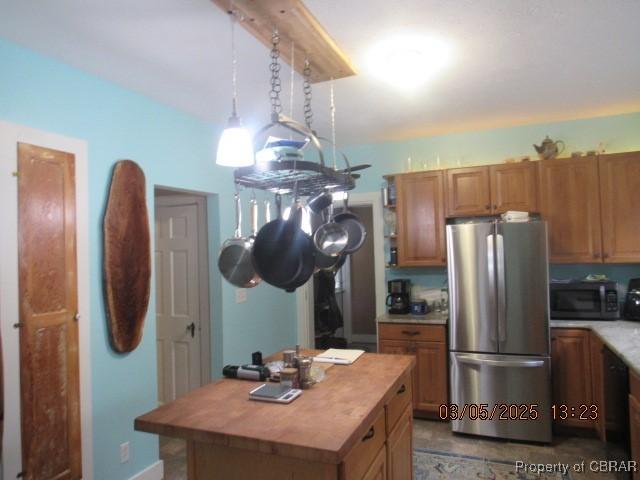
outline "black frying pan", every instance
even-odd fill
[[[290,291],[294,290],[306,282],[312,274],[315,263],[313,241],[300,227],[301,217],[301,209],[297,202],[292,208],[289,219],[285,220],[280,216],[281,202],[280,196],[276,194],[276,202],[278,213],[278,218],[264,225],[257,234],[254,242],[252,254],[254,267],[259,276],[266,282],[276,287]]]

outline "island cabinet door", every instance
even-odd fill
[[[386,451],[386,447],[383,446],[378,453],[374,461],[369,469],[363,478],[363,480],[388,480],[389,478],[387,475]],[[412,477],[402,477],[409,479]]]
[[[418,173],[396,176],[397,202],[398,258],[400,266],[437,266],[446,264],[444,205],[444,188],[443,173],[439,171]]]
[[[387,476],[388,480],[408,480],[412,478],[412,411],[409,406],[405,410],[400,420],[396,426],[389,434],[387,440]]]
[[[630,152],[626,153],[601,155],[599,159],[599,170],[602,217],[603,257],[604,263],[635,263],[640,262],[640,224],[638,217],[637,209],[640,204],[640,152]]]
[[[358,480],[370,477],[365,477],[372,467],[381,449],[384,449],[386,440],[385,417],[385,410],[381,409],[374,422],[371,423],[358,441],[346,455],[340,467],[340,480]],[[370,478],[379,478],[374,476]]]

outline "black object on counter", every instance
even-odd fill
[[[410,301],[411,281],[408,279],[396,279],[388,281],[388,292],[389,294],[386,299],[386,304],[388,308],[388,312],[391,314],[407,314],[411,312]]]
[[[628,320],[640,321],[640,278],[634,278],[629,281],[624,307],[624,318]]]
[[[262,366],[263,364],[263,360],[261,351],[257,351],[252,353],[252,365]]]
[[[251,380],[262,381],[266,380],[270,375],[269,369],[261,365],[244,365],[240,366],[232,365],[227,365],[223,367],[223,376],[227,378],[234,378]]]

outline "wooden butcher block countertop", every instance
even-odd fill
[[[307,390],[290,404],[279,404],[249,400],[248,392],[263,382],[229,379],[223,379],[205,386],[135,419],[135,430],[168,436],[320,462],[338,464],[355,444],[366,434],[371,424],[387,402],[394,396],[402,381],[402,376],[413,368],[415,361],[412,356],[373,354],[364,353],[353,365],[336,365],[326,371],[326,379]],[[313,351],[304,351],[308,355]]]

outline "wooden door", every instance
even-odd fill
[[[383,446],[380,450],[376,456],[369,469],[362,478],[362,480],[391,480],[387,475],[386,454],[386,447]],[[407,477],[405,478],[409,479],[412,477]]]
[[[444,208],[444,183],[442,171],[435,171],[401,175],[396,176],[397,206],[398,257],[400,266],[425,266],[444,265],[446,260]]]
[[[408,480],[412,479],[413,467],[412,428],[412,410],[410,406],[404,412],[397,425],[387,438],[387,478],[390,480]]]
[[[598,409],[598,415],[595,421],[595,426],[598,436],[602,442],[606,441],[606,413],[607,409],[605,399],[604,372],[604,359],[603,357],[604,345],[597,335],[591,333],[589,341],[590,345],[591,375],[593,395],[593,401]]]
[[[490,175],[492,214],[500,214],[510,210],[532,212],[538,212],[537,191],[537,167],[539,162],[523,162],[516,163],[492,165],[489,167]]]
[[[549,245],[549,259],[551,263],[592,263],[601,262],[601,235],[598,166],[596,157],[582,157],[580,158],[557,159],[540,162],[540,213],[548,223]]]
[[[578,329],[553,328],[552,333],[551,351],[552,361],[552,405],[566,405],[569,410],[574,407],[579,414],[579,406],[583,404],[589,405],[593,404],[592,382],[590,358],[589,331]],[[566,419],[556,419],[555,424],[572,427],[593,427],[593,422],[573,418],[569,415]]]
[[[633,395],[629,395],[629,411],[630,433],[630,440],[631,460],[638,462],[640,462],[640,401]],[[640,471],[636,471],[633,475],[633,480],[640,480]]]
[[[602,214],[603,260],[607,263],[640,263],[640,225],[638,208],[640,204],[640,152],[629,152],[625,153],[603,155],[599,157],[600,191]]]
[[[441,342],[415,342],[413,347],[416,358],[416,362],[414,386],[414,407],[419,410],[436,414],[439,410],[440,405],[448,403],[448,390],[447,375],[448,369],[446,349],[446,344]]]
[[[20,339],[21,417],[23,477],[30,480],[67,479],[81,479],[81,439],[80,416],[77,297],[75,181],[75,158],[72,154],[20,143],[18,147],[18,218],[19,252]]]
[[[446,171],[447,207],[447,217],[463,216],[484,215],[491,215],[491,203],[489,173],[489,168],[485,166],[473,167],[450,169]]]
[[[159,402],[164,403],[172,401],[201,385],[200,358],[200,303],[198,229],[198,208],[196,204],[185,205],[165,205],[156,207],[156,239],[155,252],[157,340],[158,386]]]

